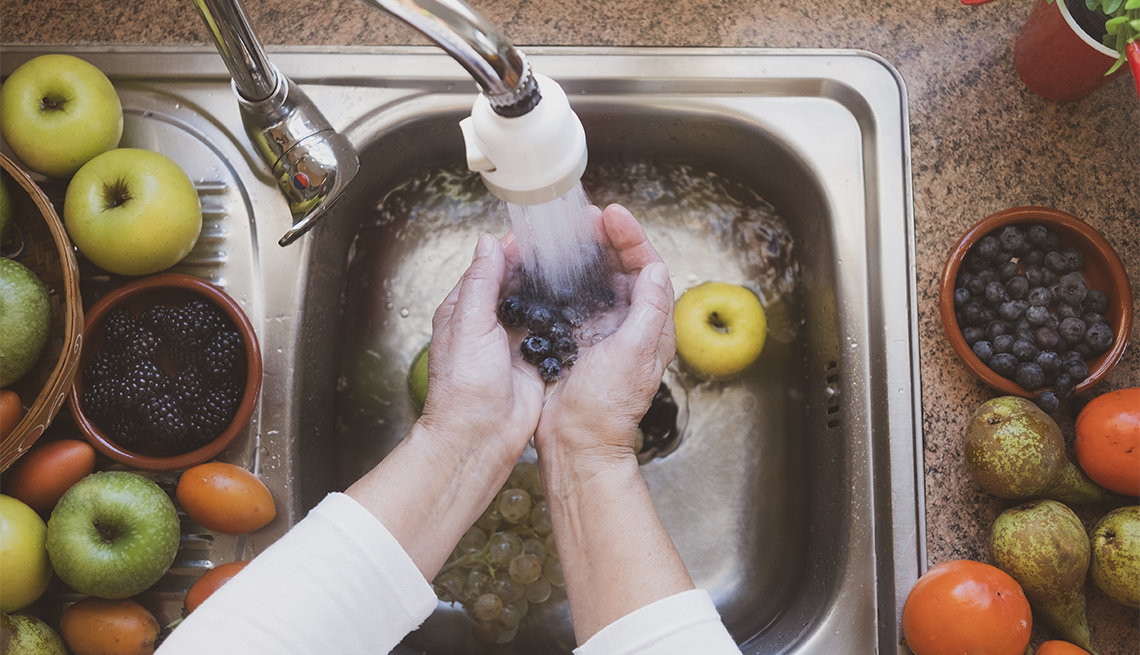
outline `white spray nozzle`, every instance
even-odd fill
[[[476,99],[471,116],[460,122],[466,145],[468,166],[473,171],[480,172],[488,189],[502,200],[521,205],[536,205],[558,199],[575,187],[585,170],[587,159],[585,133],[580,121],[571,108],[564,92],[558,84],[546,76],[534,74],[542,96],[535,108],[525,115],[509,118],[495,114],[488,101],[482,94]]]

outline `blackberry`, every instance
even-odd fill
[[[205,380],[221,380],[236,377],[241,359],[244,354],[244,345],[241,335],[236,331],[229,329],[224,329],[215,333],[204,345],[198,357],[199,370]]]
[[[225,324],[225,318],[220,311],[209,302],[195,298],[174,312],[168,324],[168,331],[170,336],[172,356],[176,350],[179,354],[186,354],[198,349],[214,332]]]
[[[187,437],[200,445],[212,440],[222,433],[231,422],[237,409],[238,405],[221,390],[212,390],[204,395],[196,411],[189,416]]]
[[[123,352],[127,361],[134,362],[157,359],[159,349],[161,345],[161,339],[149,330],[141,326],[135,328],[124,337],[123,344]]]
[[[501,323],[508,328],[518,328],[523,326],[526,321],[526,306],[524,302],[516,296],[511,296],[500,302],[498,309],[498,316]]]
[[[121,307],[113,310],[107,315],[104,324],[105,341],[112,344],[118,344],[131,332],[139,326],[137,320],[131,312]]]
[[[204,394],[204,385],[201,376],[196,367],[191,366],[181,370],[171,382],[170,390],[181,403],[185,410],[195,410]]]
[[[84,412],[97,422],[106,421],[117,415],[119,409],[114,398],[117,381],[107,379],[98,381],[86,388],[81,400]]]
[[[552,355],[560,361],[564,365],[569,365],[575,360],[579,349],[578,345],[574,339],[570,337],[560,337],[553,342],[552,347]]]
[[[163,392],[149,398],[144,399],[138,406],[138,413],[142,425],[156,441],[173,448],[181,450],[185,448],[184,438],[187,433],[188,425],[181,407],[176,398],[168,392]]]
[[[524,360],[536,366],[551,355],[551,343],[547,338],[537,335],[532,335],[524,338],[520,346],[520,352]]]
[[[111,421],[107,431],[110,438],[121,446],[131,446],[137,443],[145,433],[145,428],[136,413],[124,413]]]
[[[169,381],[167,375],[160,370],[153,360],[145,359],[137,362],[127,369],[121,383],[122,408],[133,408],[145,399],[155,396],[164,389]]]
[[[538,368],[541,378],[546,382],[553,382],[559,378],[562,370],[562,366],[558,359],[552,357],[548,357],[539,364]]]
[[[148,308],[141,313],[139,317],[139,321],[141,325],[156,335],[167,335],[176,317],[176,310],[165,306],[155,305]]]
[[[89,384],[120,375],[125,366],[125,361],[121,349],[110,346],[103,346],[92,358],[84,370],[84,380]]]

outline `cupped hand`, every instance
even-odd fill
[[[648,409],[665,371],[674,356],[676,340],[673,319],[673,290],[665,264],[632,214],[620,205],[610,205],[599,216],[601,232],[612,247],[622,270],[619,274],[632,278],[629,314],[615,332],[600,342],[584,350],[566,378],[558,383],[545,404],[535,436],[535,444],[540,456],[553,451],[578,457],[589,457],[602,461],[632,457],[637,425]]]
[[[506,261],[502,244],[490,234],[480,236],[473,262],[433,316],[433,334],[429,357],[429,388],[420,424],[427,430],[459,450],[478,451],[491,456],[510,469],[534,433],[542,407],[543,384],[534,367],[512,360],[508,335],[496,316],[500,288],[506,275]]]

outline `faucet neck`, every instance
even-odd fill
[[[247,101],[258,102],[268,99],[280,86],[279,74],[271,64],[261,44],[253,31],[241,5],[235,0],[193,0],[204,20],[214,40],[218,50],[233,79],[233,84],[240,97]]]

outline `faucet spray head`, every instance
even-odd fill
[[[484,94],[476,99],[471,116],[460,122],[466,144],[467,161],[470,169],[480,173],[489,190],[503,200],[520,205],[536,205],[556,200],[574,188],[585,170],[587,159],[585,132],[579,119],[570,107],[566,94],[558,84],[548,77],[532,73],[542,98],[528,111],[518,116],[504,116],[497,112]]]

